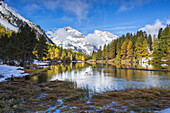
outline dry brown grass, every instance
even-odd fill
[[[140,112],[152,112],[156,110],[161,110],[170,107],[170,90],[168,89],[154,88],[150,88],[152,89],[129,89],[125,90],[108,92],[104,94],[100,94],[94,95],[92,99],[90,99],[90,103],[86,103],[86,101],[73,101],[71,105],[70,103],[67,108],[63,109],[63,111],[76,112],[83,111],[96,112],[94,111],[105,112],[127,112],[131,111]],[[73,106],[77,106],[77,108],[71,110],[68,108]],[[114,104],[111,102],[115,102]]]

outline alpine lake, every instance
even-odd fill
[[[170,88],[170,67],[166,64],[159,64],[153,65],[149,64],[135,65],[131,64],[127,65],[116,64],[118,65],[100,64],[96,64],[96,63],[92,64],[88,64],[84,62],[81,62],[77,63],[60,63],[54,64],[48,67],[41,67],[43,68],[47,68],[47,71],[42,73],[38,76],[32,77],[33,81],[40,83],[51,81],[59,80],[60,81],[70,81],[75,82],[78,88],[84,88],[89,89],[89,90],[92,94],[95,93],[103,93],[109,91],[119,90],[132,89],[154,88],[156,87],[168,89]]]

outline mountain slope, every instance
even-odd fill
[[[102,49],[106,43],[106,46],[108,44],[114,40],[118,38],[117,36],[112,34],[112,33],[106,31],[102,31],[96,30],[93,32],[95,33],[89,34],[85,37],[85,41],[89,43],[91,45],[95,45],[98,49],[100,45],[101,47],[102,45]]]
[[[55,32],[50,34],[50,38],[57,46],[61,46],[66,49],[70,49],[83,52],[83,53],[91,55],[93,52],[94,51],[98,50],[101,45],[102,47],[106,44],[108,44],[112,41],[118,38],[117,36],[112,34],[112,33],[104,31],[99,31],[97,30],[93,32],[95,33],[89,34],[86,36],[83,35],[83,34],[76,30],[70,27],[64,27],[66,28],[61,28],[56,31]]]
[[[3,2],[0,2],[0,24],[6,28],[7,29],[12,30],[16,32],[19,30],[19,27],[25,25],[27,23],[30,27],[36,31],[37,37],[41,35],[44,35],[49,43],[50,42],[51,42],[48,38],[45,33],[40,27],[41,26],[37,25],[29,20],[26,19],[16,12],[7,4]]]

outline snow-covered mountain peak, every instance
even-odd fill
[[[84,37],[83,34],[76,30],[70,27],[63,27],[65,28],[60,28],[53,33],[53,35],[50,31],[51,35],[50,37],[52,38],[57,37],[59,37],[57,38],[64,41],[66,38],[70,38],[70,36],[76,38],[80,38]]]
[[[95,29],[94,34],[101,34],[102,32],[103,31],[96,30]]]
[[[104,31],[96,30],[95,29],[94,34],[105,36],[109,36],[110,38],[115,37],[116,38],[118,36],[111,34],[113,33],[107,32],[109,31]]]
[[[95,30],[94,33],[90,34],[89,34],[86,36],[85,36],[80,32],[70,27],[64,27],[59,29],[52,34],[51,33],[53,32],[48,32],[52,35],[50,37],[53,42],[58,46],[61,46],[66,49],[70,49],[83,52],[83,53],[91,55],[93,51],[94,51],[98,50],[101,45],[102,47],[106,44],[108,44],[112,41],[118,38],[118,37],[109,32],[105,31],[103,31]]]
[[[69,26],[67,27],[62,28],[66,30],[66,31],[74,29],[73,28]]]
[[[71,35],[75,37],[81,38],[82,36],[83,38],[83,34],[80,32],[76,30],[69,26],[70,27],[66,27],[62,28],[64,29]]]
[[[105,44],[107,45],[113,41],[114,40],[118,38],[118,36],[112,34],[112,33],[106,31],[102,31],[96,30],[93,32],[95,33],[89,34],[85,37],[85,41],[88,42],[89,42],[90,45],[94,45],[98,50],[100,47],[101,46],[103,48]]]

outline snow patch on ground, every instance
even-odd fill
[[[166,59],[162,59],[161,61],[165,62],[169,60]]]
[[[44,65],[48,65],[48,63],[43,62],[36,60],[34,60],[33,64],[44,66]]]
[[[150,64],[147,63],[153,59],[153,57],[147,57],[149,58],[144,57],[146,58],[142,58],[139,62],[140,65],[144,68],[152,69],[154,67]]]
[[[146,63],[152,60],[154,58],[152,57],[148,57],[146,58],[147,57],[143,58],[138,62],[142,63]]]
[[[4,76],[2,77],[0,77],[0,82],[5,81],[5,79],[10,78],[11,78],[13,74],[14,77],[22,77],[30,74],[26,73],[25,74],[23,70],[17,70],[20,69],[25,69],[23,67],[19,67],[6,65],[0,65],[0,75]]]
[[[169,66],[166,64],[162,64],[160,65],[164,67],[165,66]]]
[[[143,67],[141,68],[152,69],[153,69],[153,66],[151,64],[145,63],[143,63],[139,64]]]
[[[165,109],[160,111],[156,111],[154,112],[163,113],[170,113],[170,108]]]

